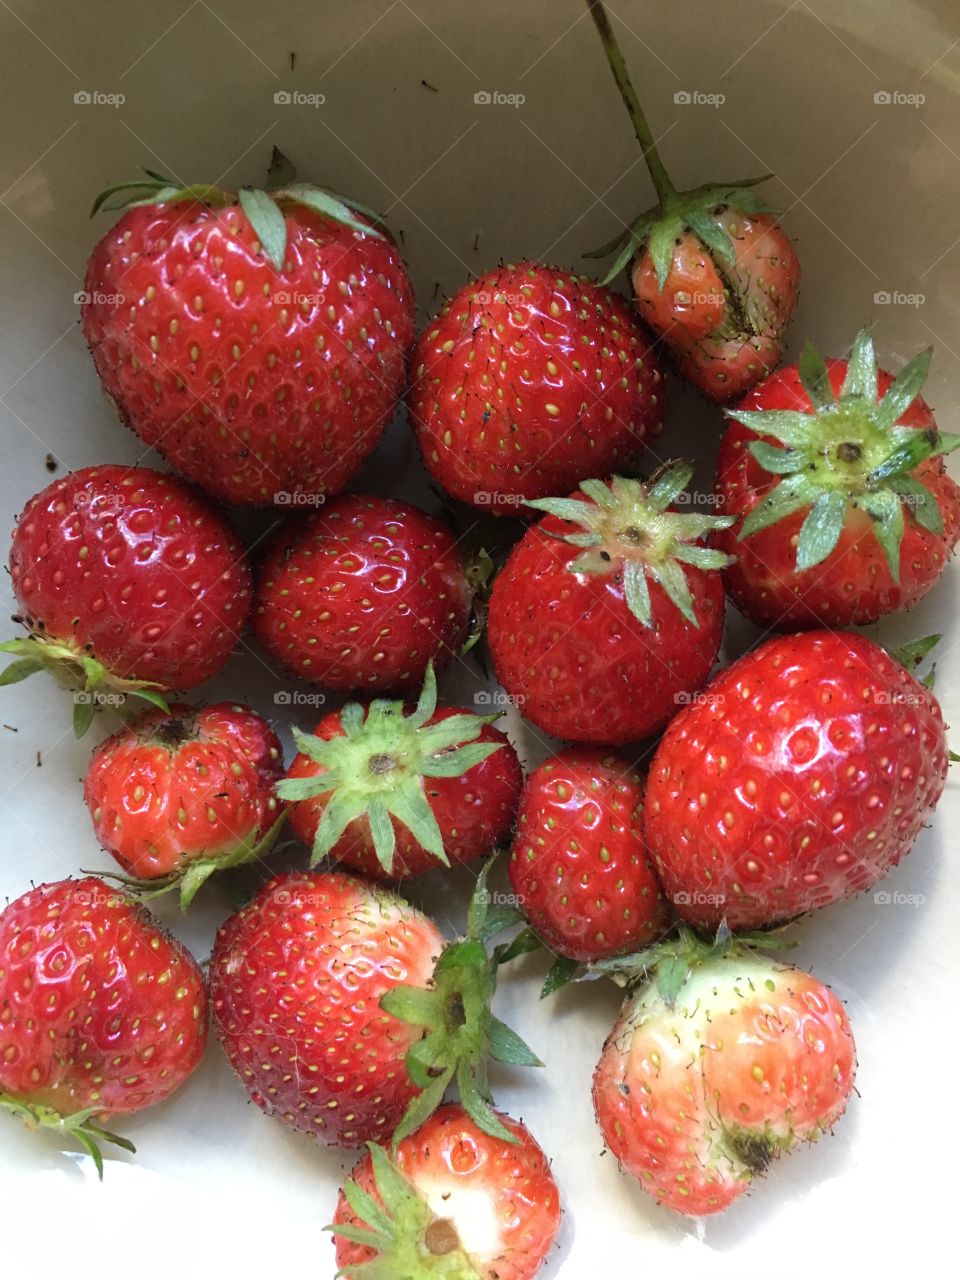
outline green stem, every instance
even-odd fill
[[[598,32],[610,67],[622,99],[625,104],[637,138],[641,146],[647,168],[662,208],[677,194],[659,154],[650,127],[630,79],[626,64],[601,0],[587,0],[588,8]]]

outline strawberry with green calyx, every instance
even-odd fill
[[[738,555],[724,575],[736,605],[751,619],[783,629],[824,625],[843,627],[866,623],[916,603],[939,577],[960,535],[960,490],[945,471],[943,456],[960,445],[960,436],[942,433],[920,393],[929,365],[929,349],[911,360],[895,378],[878,368],[870,333],[860,332],[848,360],[825,360],[809,343],[797,365],[774,372],[727,414],[731,420],[720,448],[717,488],[724,510],[736,516],[736,523],[719,537],[719,546]]]
[[[800,267],[792,246],[754,187],[768,176],[737,183],[711,183],[686,191],[677,191],[667,174],[601,0],[586,0],[619,91],[627,108],[659,201],[610,244],[588,256],[601,257],[620,249],[605,282],[612,280],[633,261],[632,279],[640,314],[674,354],[681,373],[712,401],[727,402],[742,394],[780,361],[784,331],[795,307]]]
[[[413,876],[439,863],[466,862],[490,852],[511,828],[522,781],[520,764],[506,737],[491,725],[499,714],[483,716],[452,708],[437,708],[436,677],[430,664],[416,708],[381,698],[369,704],[350,703],[322,720],[313,736],[293,730],[299,753],[276,791],[288,803],[293,833],[313,848],[311,865],[325,857],[378,879]]]

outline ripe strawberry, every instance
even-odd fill
[[[556,1235],[561,1217],[559,1193],[544,1153],[524,1125],[501,1114],[500,1119],[513,1136],[514,1142],[489,1137],[456,1105],[447,1105],[397,1146],[393,1159],[375,1143],[356,1166],[341,1192],[331,1232],[336,1236],[336,1260],[346,1280],[361,1280],[365,1277],[448,1277],[455,1280],[532,1280],[540,1271]]]
[[[498,716],[481,716],[453,708],[436,708],[436,679],[430,665],[417,707],[378,699],[367,707],[353,702],[321,719],[313,736],[293,731],[299,752],[276,792],[289,803],[290,829],[313,850],[311,866],[325,856],[373,879],[414,876],[440,863],[467,862],[490,853],[511,829],[522,783],[522,769],[508,738],[489,723]]]
[[[658,940],[668,925],[669,915],[659,882],[649,860],[642,832],[643,785],[639,776],[625,762],[594,748],[567,748],[546,761],[527,778],[521,798],[518,825],[509,865],[510,882],[532,927],[552,951],[578,961],[593,961],[636,949]]]
[[[136,902],[93,877],[40,885],[0,911],[0,1103],[32,1127],[43,1126],[71,1134],[90,1153],[102,1178],[101,1140],[133,1150],[131,1143],[101,1128],[102,1118],[141,1110],[168,1097],[184,1082],[202,1058],[207,1032],[207,995],[203,977],[193,957]]]
[[[268,653],[298,676],[332,688],[381,690],[421,684],[429,661],[448,662],[466,637],[471,595],[451,531],[416,507],[384,498],[350,495],[334,500],[307,518],[288,522],[273,539],[259,567],[253,614],[254,631]]]
[[[792,244],[752,187],[763,179],[733,184],[711,183],[686,191],[677,191],[666,172],[601,0],[587,1],[659,199],[613,242],[590,256],[601,257],[619,248],[620,252],[604,283],[610,283],[632,261],[632,281],[639,313],[673,354],[682,375],[712,401],[726,403],[742,395],[780,362],[784,332],[795,306],[801,271]]]
[[[607,1041],[594,1076],[593,1097],[598,1122],[611,1153],[654,1199],[677,1212],[696,1216],[722,1211],[740,1197],[777,1156],[830,1130],[842,1115],[853,1084],[856,1063],[854,1043],[843,1004],[825,985],[806,973],[736,947],[718,956],[716,947],[697,946],[682,939],[676,960],[629,997]]]
[[[586,477],[625,468],[633,462],[647,438],[661,430],[664,402],[662,375],[646,334],[621,297],[588,281],[540,264],[523,262],[495,269],[464,286],[426,327],[411,357],[410,414],[426,464],[438,483],[456,498],[500,515],[515,514],[523,500],[565,493]]]
[[[168,712],[153,707],[96,747],[85,778],[84,795],[98,839],[140,887],[153,890],[177,886],[184,910],[212,872],[266,857],[275,842],[283,819],[273,788],[284,770],[280,742],[265,720],[243,706],[221,702],[202,709],[175,703]]]
[[[376,445],[401,393],[406,353],[414,335],[412,287],[397,247],[368,217],[320,188],[290,181],[270,193],[245,189],[236,194],[205,186],[181,188],[162,181],[144,181],[106,192],[94,208],[127,209],[93,251],[86,272],[83,329],[99,375],[127,425],[192,480],[227,502],[261,505],[294,500],[296,494],[338,493]]]
[[[0,677],[0,683],[11,683],[45,667],[66,683],[93,692],[134,693],[155,702],[155,690],[193,687],[216,675],[225,664],[245,624],[250,602],[250,578],[240,543],[222,517],[180,480],[144,468],[107,465],[85,468],[55,481],[27,503],[13,536],[10,563],[13,591],[31,637],[7,642],[0,649],[18,656]],[[92,697],[77,703],[77,728],[86,727],[94,709]]]
[[[711,529],[724,527],[730,518],[678,513],[693,468],[681,463],[663,470],[648,484],[621,478],[584,481],[581,496],[530,502],[547,517],[525,534],[494,583],[488,618],[488,641],[499,680],[521,703],[524,716],[549,734],[582,742],[620,744],[652,735],[675,713],[677,704],[704,682],[717,655],[722,634],[724,607],[719,569],[727,558],[698,542]]]
[[[767,642],[726,669],[669,724],[650,768],[645,803],[645,835],[668,896],[684,919],[701,928],[714,928],[724,917],[734,930],[780,922],[872,886],[908,852],[942,792],[949,762],[943,719],[935,697],[879,646],[861,635],[821,631],[781,637]]]
[[[731,420],[721,446],[717,492],[736,523],[720,536],[719,545],[737,557],[725,571],[726,586],[738,607],[748,617],[777,629],[862,624],[916,603],[938,579],[960,536],[960,489],[946,473],[943,455],[960,444],[960,436],[940,434],[932,413],[919,394],[929,366],[929,350],[912,360],[896,378],[878,369],[870,335],[863,330],[856,340],[849,360],[825,360],[809,345],[799,363],[769,376],[729,414]]]

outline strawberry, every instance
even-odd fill
[[[51,1128],[75,1138],[90,1154],[101,1177],[103,1169],[99,1143],[105,1140],[132,1151],[130,1142],[102,1128],[105,1117],[135,1112],[168,1098],[187,1078],[202,1058],[207,1034],[207,997],[204,979],[194,959],[141,905],[97,878],[41,884],[0,911],[0,1104],[32,1126]]]
[[[698,927],[714,928],[724,917],[733,929],[760,927],[782,921],[870,887],[906,855],[941,795],[949,763],[942,712],[931,692],[874,642],[860,635],[819,631],[774,638],[728,667],[669,724],[651,764],[645,800],[645,833],[667,894],[681,916]]]
[[[618,257],[603,283],[610,283],[632,262],[631,276],[639,313],[674,356],[680,373],[711,401],[726,403],[741,396],[779,363],[783,348],[783,335],[795,307],[801,271],[792,244],[752,187],[765,179],[732,184],[710,183],[687,191],[676,190],[661,159],[601,0],[587,0],[618,89],[629,114],[657,195],[657,203],[608,245],[588,256],[602,257],[619,248]]]
[[[582,742],[620,744],[652,735],[675,713],[677,705],[704,682],[718,653],[723,627],[723,592],[719,572],[727,557],[700,544],[700,538],[712,529],[725,527],[730,518],[680,513],[674,507],[693,500],[682,492],[693,472],[685,463],[665,468],[648,484],[622,478],[585,481],[573,498],[536,500],[528,504],[548,515],[525,534],[494,583],[488,617],[488,641],[499,681],[521,703],[524,716],[549,734]]]
[[[377,443],[402,391],[405,356],[413,337],[412,288],[399,251],[369,215],[318,187],[288,181],[270,193],[245,188],[236,194],[208,186],[185,187],[152,178],[105,192],[94,207],[126,210],[93,251],[86,272],[82,325],[99,376],[126,424],[189,478],[226,502],[259,505],[296,502],[298,494],[321,495],[340,491]]]
[[[878,369],[870,334],[863,330],[856,339],[849,360],[824,360],[809,344],[799,363],[769,376],[727,415],[731,420],[721,445],[717,489],[725,511],[737,521],[719,536],[719,545],[736,556],[725,572],[727,588],[741,612],[760,623],[781,629],[862,624],[916,603],[937,581],[960,536],[960,489],[946,473],[942,456],[960,444],[960,436],[940,434],[933,415],[919,393],[929,367],[929,350],[909,362],[895,378]]]
[[[453,708],[436,708],[436,679],[430,665],[417,707],[377,699],[368,707],[353,702],[321,719],[313,736],[293,731],[299,752],[276,791],[289,802],[290,826],[295,835],[313,848],[312,865],[325,856],[373,879],[410,877],[441,863],[468,862],[491,852],[512,827],[523,776],[517,755],[504,734],[490,724],[498,716],[481,716]]]
[[[410,416],[429,472],[455,498],[500,515],[515,514],[524,500],[568,492],[583,478],[630,466],[646,440],[661,429],[664,404],[663,379],[646,334],[621,297],[584,279],[541,264],[525,262],[495,269],[463,287],[427,326],[411,356]]]
[[[174,703],[168,712],[152,707],[94,749],[85,780],[84,795],[98,839],[133,879],[134,885],[152,891],[177,886],[184,910],[212,872],[266,857],[275,842],[282,821],[273,787],[284,771],[280,742],[265,720],[245,707],[220,702],[202,709]]]
[[[250,603],[250,576],[240,544],[222,517],[180,480],[145,468],[106,465],[86,468],[57,480],[27,502],[14,533],[9,562],[13,591],[30,636],[0,645],[18,658],[0,676],[0,684],[11,683],[45,667],[69,685],[83,687],[90,696],[76,703],[75,724],[80,732],[90,723],[96,695],[133,693],[156,702],[158,690],[193,687],[221,671],[245,625]]]
[[[708,947],[682,937],[656,974],[629,997],[605,1045],[594,1076],[593,1095],[597,1119],[607,1145],[620,1164],[657,1201],[680,1214],[701,1215],[720,1212],[740,1197],[777,1156],[820,1136],[840,1119],[852,1088],[856,1064],[854,1043],[843,1004],[824,984],[808,974],[738,947]]]
[[[274,537],[258,569],[253,615],[254,631],[269,654],[300,677],[332,688],[381,690],[421,684],[429,661],[448,662],[465,638],[470,611],[471,592],[450,530],[417,508],[385,498],[351,495],[338,498],[310,516],[287,523]]]
[[[447,1277],[451,1280],[531,1280],[540,1272],[560,1225],[559,1192],[542,1149],[524,1125],[502,1114],[499,1118],[515,1140],[511,1143],[482,1132],[459,1105],[447,1105],[397,1146],[392,1158],[376,1143],[357,1164],[339,1196],[333,1227],[339,1273],[348,1280]]]
[[[595,748],[567,748],[544,762],[527,778],[521,797],[518,824],[509,864],[510,882],[533,929],[555,953],[579,961],[593,961],[642,947],[659,939],[669,920],[665,899],[647,853],[642,830],[643,785],[639,775],[624,762]]]

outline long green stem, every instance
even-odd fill
[[[626,64],[601,0],[587,0],[588,8],[598,32],[612,73],[633,125],[634,131],[643,151],[644,158],[661,206],[677,193],[661,160],[648,122],[630,79]]]

